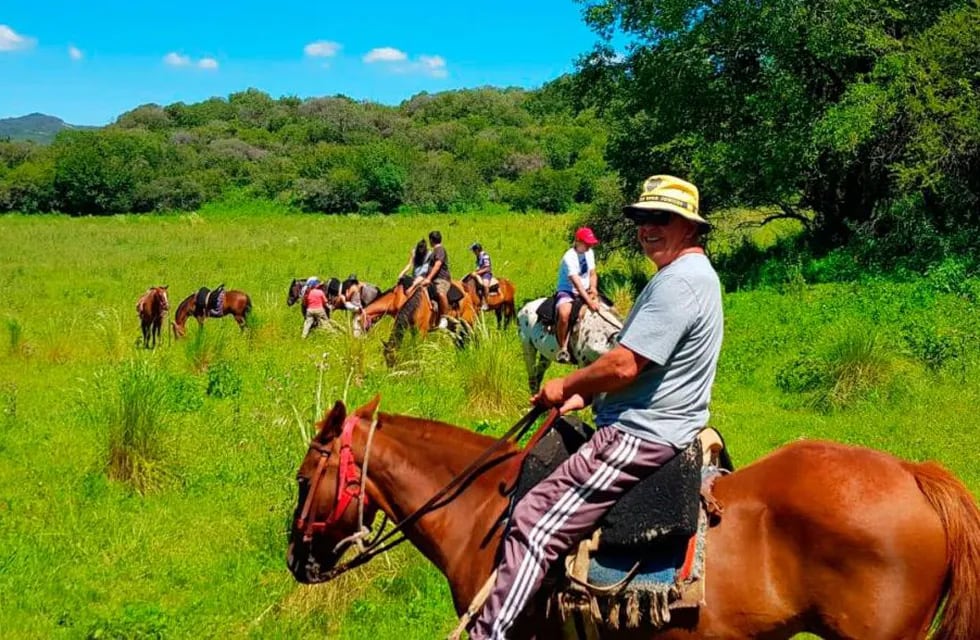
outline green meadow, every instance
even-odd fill
[[[429,639],[446,635],[456,622],[442,576],[406,545],[327,586],[298,586],[284,567],[285,536],[295,499],[294,477],[314,421],[338,398],[356,406],[381,393],[381,410],[439,419],[492,434],[504,431],[526,408],[528,397],[516,327],[500,332],[492,321],[475,328],[476,339],[461,350],[439,334],[404,344],[396,367],[386,367],[381,345],[392,329],[387,318],[362,339],[352,337],[347,314],[335,314],[335,325],[301,340],[301,312],[284,304],[292,277],[355,275],[386,287],[408,260],[410,248],[431,229],[441,229],[457,277],[473,267],[469,243],[480,240],[492,256],[496,272],[516,282],[518,302],[548,294],[575,216],[512,213],[317,217],[254,204],[207,208],[192,214],[83,218],[7,215],[0,222],[0,638],[260,638]],[[846,282],[809,284],[803,269],[788,268],[759,288],[725,293],[726,337],[714,392],[712,423],[724,433],[737,463],[743,465],[794,439],[825,438],[883,449],[909,460],[939,460],[980,494],[980,472],[974,447],[980,403],[980,281],[966,277],[960,265],[949,261],[924,274],[890,278],[868,273]],[[241,334],[231,319],[211,319],[178,342],[167,332],[157,350],[143,350],[134,303],[149,285],[169,285],[171,310],[196,288],[221,284],[250,293],[255,311],[249,330]],[[599,246],[600,282],[624,311],[632,299],[631,279],[651,271],[641,259],[605,254]],[[712,249],[720,256],[735,244],[719,237]],[[772,226],[750,241],[774,242]]]

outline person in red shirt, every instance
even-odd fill
[[[308,289],[305,295],[304,301],[306,305],[306,315],[302,333],[303,338],[307,337],[311,329],[327,321],[328,317],[325,310],[327,299],[321,284]]]

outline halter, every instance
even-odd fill
[[[373,540],[366,544],[362,540],[372,532],[363,524],[363,510],[369,496],[362,492],[361,483],[366,481],[372,437],[377,426],[377,417],[372,422],[366,449],[363,475],[358,476],[351,447],[352,433],[359,416],[348,417],[343,424],[341,435],[341,459],[338,471],[338,489],[346,477],[346,485],[338,493],[338,498],[333,511],[326,521],[316,522],[314,516],[307,520],[311,513],[315,494],[330,453],[330,449],[313,440],[309,448],[319,452],[320,459],[300,516],[296,522],[297,529],[302,530],[304,543],[309,543],[315,533],[322,532],[337,521],[353,498],[360,497],[359,530],[335,546],[334,553],[350,540],[358,544],[359,554],[349,561],[328,571],[323,581],[329,581],[405,541],[404,530],[432,510],[452,501],[452,496],[441,502],[451,492],[478,474],[485,462],[508,442],[516,442],[536,421],[545,410],[537,405],[514,424],[510,429],[426,502],[387,531],[384,531],[385,521],[378,530]],[[530,440],[528,446],[519,453],[522,459],[559,417],[558,409],[554,408]]]
[[[330,448],[314,441],[310,443],[309,448],[318,452],[319,459],[304,506],[296,523],[297,528],[303,531],[303,540],[306,544],[311,541],[314,534],[323,532],[340,519],[353,499],[358,499],[360,503],[361,525],[363,530],[363,510],[369,499],[362,487],[361,474],[355,464],[352,446],[353,430],[360,418],[355,415],[347,418],[343,425],[340,436],[340,457],[338,469],[338,489],[334,507],[325,521],[317,521],[312,511],[316,493],[325,472],[325,468],[331,452]],[[372,424],[372,435],[377,421]]]

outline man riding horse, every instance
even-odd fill
[[[698,212],[699,194],[695,186],[672,176],[660,175],[648,179],[638,202],[625,208],[624,215],[636,224],[637,238],[644,253],[659,268],[638,298],[625,323],[618,345],[587,367],[544,384],[532,400],[540,406],[558,407],[563,414],[592,404],[598,428],[594,437],[519,501],[511,517],[492,591],[469,632],[474,640],[489,638],[502,640],[542,582],[550,565],[590,532],[619,497],[691,444],[709,417],[708,406],[722,340],[723,320],[720,282],[703,249],[703,238],[710,225]]]

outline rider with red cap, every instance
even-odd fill
[[[566,251],[561,260],[558,277],[555,307],[557,316],[556,333],[559,349],[555,360],[560,363],[569,363],[571,359],[568,350],[568,332],[573,302],[580,297],[591,311],[598,311],[597,277],[593,247],[599,242],[591,228],[582,226],[575,233],[573,246]]]

